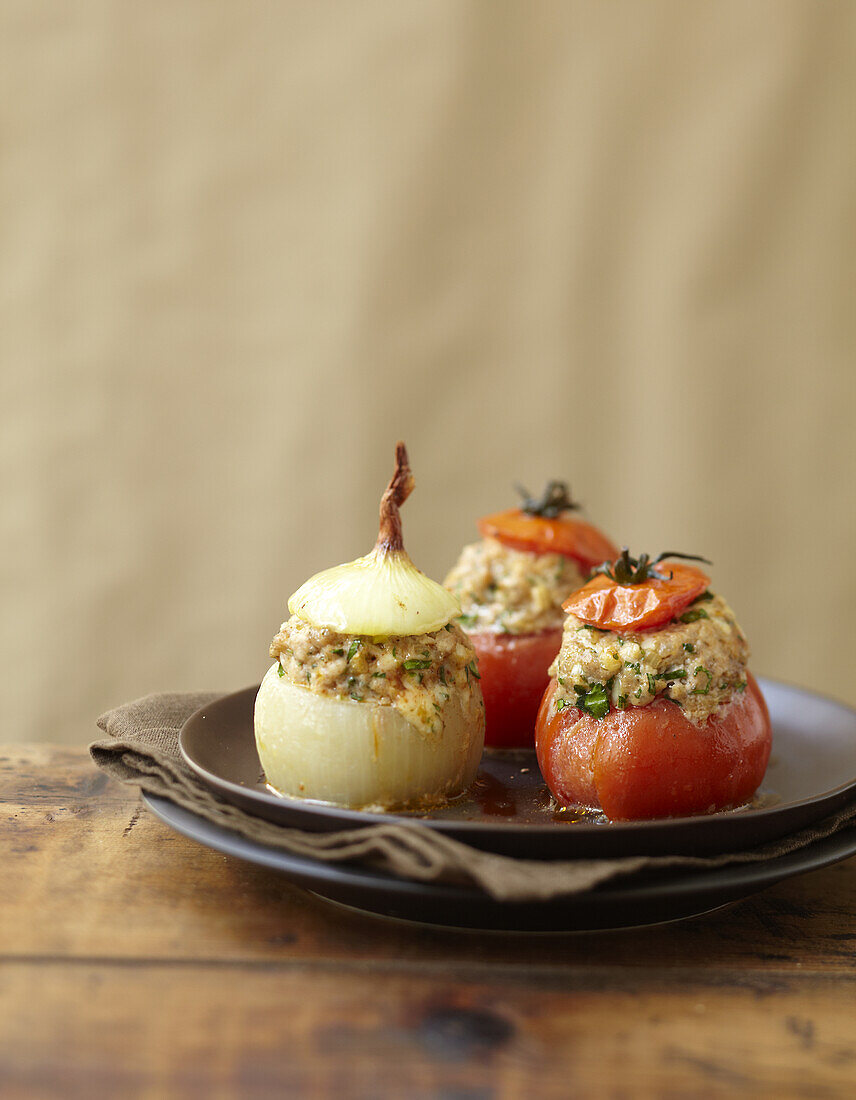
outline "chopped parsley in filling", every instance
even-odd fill
[[[344,699],[394,706],[416,727],[427,733],[440,732],[444,719],[444,709],[453,695],[458,695],[465,710],[483,708],[476,654],[471,644],[459,627],[452,623],[434,633],[381,639],[343,634],[312,626],[295,615],[285,622],[271,644],[270,655],[279,661],[281,675],[314,692]]]
[[[610,710],[646,705],[660,694],[680,705],[689,719],[699,724],[745,689],[749,647],[731,609],[722,597],[706,592],[672,623],[658,630],[619,634],[589,626],[570,614],[565,622],[562,647],[550,671],[559,684],[555,699],[557,711],[574,705],[600,719]]]
[[[465,630],[513,634],[526,634],[561,628],[564,618],[561,606],[570,594],[580,588],[586,579],[575,562],[565,556],[553,553],[540,554],[512,549],[495,539],[488,538],[464,547],[457,562],[445,579],[444,584],[460,601],[463,613],[458,621]]]

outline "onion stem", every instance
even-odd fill
[[[381,499],[379,518],[379,532],[375,550],[378,554],[399,553],[404,550],[400,510],[400,506],[407,500],[415,485],[405,444],[400,440],[396,445],[395,466],[393,476]]]
[[[453,595],[418,570],[404,549],[400,508],[415,486],[405,444],[397,442],[393,475],[381,499],[377,542],[370,553],[363,557],[314,575],[293,594],[288,603],[290,612],[317,627],[325,627],[344,634],[378,637],[418,635],[438,630],[460,613],[460,605]]]

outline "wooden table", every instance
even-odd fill
[[[17,746],[0,754],[3,964],[0,1093],[3,1097],[325,1096],[422,1098],[771,1096],[844,1097],[856,1096],[856,859],[786,882],[725,911],[680,924],[620,933],[536,936],[444,931],[374,918],[331,906],[273,873],[203,848],[169,830],[140,805],[135,794],[95,771],[83,749]]]

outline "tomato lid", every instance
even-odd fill
[[[659,573],[650,571],[656,563],[649,564],[646,556],[639,559],[642,564],[640,579],[634,581],[618,570],[620,579],[616,580],[614,573],[600,572],[564,602],[563,609],[589,625],[616,632],[653,630],[661,627],[682,614],[708,587],[711,579],[697,567],[670,561]],[[627,556],[626,561],[640,564]]]

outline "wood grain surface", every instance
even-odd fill
[[[136,795],[95,771],[83,750],[17,746],[0,754],[0,846],[5,874],[0,904],[0,1096],[11,1097],[336,1095],[364,1097],[777,1096],[848,1097],[856,1094],[856,858],[778,885],[727,910],[684,923],[618,933],[539,935],[447,931],[374,918],[330,905],[270,872],[205,849],[171,831],[140,806]]]

